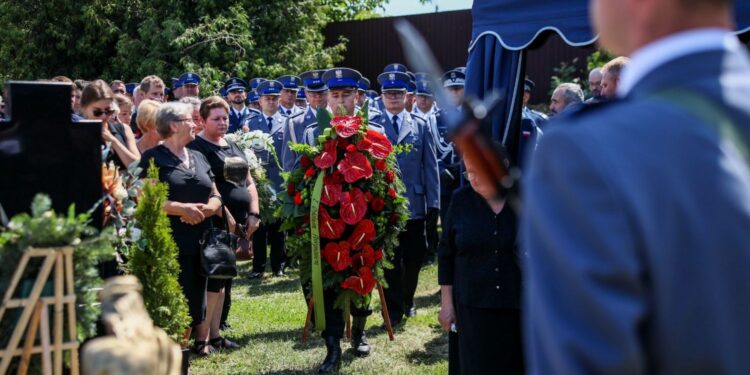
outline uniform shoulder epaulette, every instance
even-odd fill
[[[416,115],[418,114],[410,113],[411,117],[417,120],[419,120],[425,123],[427,123],[427,120],[423,117],[420,115]]]

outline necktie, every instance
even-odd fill
[[[288,116],[292,115],[291,114],[291,110],[288,110],[286,111]]]
[[[268,131],[270,132],[272,128],[272,122],[273,118],[271,117],[267,117],[267,123]]]
[[[399,118],[398,115],[394,115],[392,119],[392,124],[395,131],[396,135],[398,135],[400,131],[398,122]]]

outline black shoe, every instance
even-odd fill
[[[323,362],[319,368],[318,373],[324,374],[336,372],[340,368],[341,360],[341,354],[340,339],[336,337],[330,336],[325,338],[325,343],[327,351],[326,357]]]
[[[370,348],[369,343],[367,339],[365,330],[359,329],[352,329],[352,338],[351,343],[354,350],[355,355],[362,357],[366,356],[370,354]]]
[[[434,264],[434,258],[430,257],[424,260],[426,261],[423,262],[423,266],[430,266]]]
[[[415,307],[413,306],[407,310],[406,315],[408,317],[414,317],[417,315],[417,311]]]
[[[220,330],[224,331],[228,331],[232,329],[230,325],[226,322],[222,322],[220,325]]]
[[[247,278],[252,280],[257,279],[261,279],[263,276],[263,274],[259,272],[252,272],[247,275]]]
[[[281,276],[285,276],[285,274],[284,270],[281,270],[274,272],[274,276],[281,277]]]

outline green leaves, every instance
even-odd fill
[[[168,0],[154,1],[132,0],[52,0],[41,2],[0,2],[0,41],[0,58],[5,64],[0,79],[35,79],[63,75],[73,78],[137,81],[148,74],[157,74],[169,85],[169,79],[190,69],[203,77],[202,90],[204,94],[218,90],[226,79],[232,76],[251,78],[256,76],[275,77],[284,74],[329,67],[342,60],[346,42],[343,38],[326,46],[322,32],[327,23],[361,18],[384,4],[387,0],[278,0],[270,2],[263,0],[236,0],[225,2],[202,0],[186,1]]]

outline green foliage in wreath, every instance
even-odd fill
[[[81,342],[96,334],[96,322],[100,312],[95,289],[101,286],[102,282],[98,275],[97,265],[100,261],[111,259],[114,252],[112,245],[115,236],[110,227],[98,234],[96,228],[90,226],[91,211],[76,215],[75,205],[70,205],[67,215],[60,215],[52,210],[52,202],[47,195],[37,194],[32,201],[31,213],[21,213],[12,218],[7,228],[3,228],[0,234],[0,290],[7,290],[12,276],[24,252],[31,247],[40,248],[74,246],[74,282],[76,297],[77,339]],[[9,319],[7,313],[0,322],[0,346],[5,346],[15,325],[15,319]],[[41,267],[41,262],[30,262],[21,280],[34,280]]]

